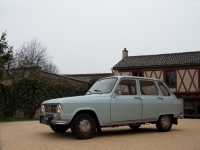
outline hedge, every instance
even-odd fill
[[[24,79],[20,80],[16,80],[11,84],[13,85],[6,86],[1,84],[0,89],[0,120],[2,121],[6,117],[12,117],[16,115],[17,111],[23,112],[25,118],[33,118],[37,108],[39,108],[42,102],[45,100],[64,97],[76,96],[83,95],[86,93],[87,89],[77,89],[74,87],[67,86],[65,85],[61,85],[54,83],[50,83],[42,81],[38,79]]]

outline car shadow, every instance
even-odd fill
[[[152,132],[157,132],[157,129],[151,128],[144,128],[134,129],[124,128],[126,129],[118,128],[113,128],[115,129],[109,128],[111,129],[102,129],[102,133],[97,135],[104,136],[111,136],[122,135],[137,134],[144,134]]]
[[[142,127],[138,129],[120,128],[113,128],[110,127],[106,128],[102,128],[102,132],[100,133],[96,132],[94,136],[94,138],[110,137],[115,136],[119,136],[134,135],[132,134],[136,135],[149,134],[149,133],[160,134],[164,132],[160,132],[155,128],[150,128],[152,127],[146,128],[147,127],[143,128]],[[73,134],[70,129],[66,132],[62,133],[57,133],[52,131],[50,132],[44,132],[40,133],[40,136],[43,136],[45,138],[51,138],[52,140],[65,139],[66,141],[66,137],[68,140],[72,140],[77,139]],[[174,132],[181,131],[178,129],[173,129],[173,128],[168,132]]]
[[[38,135],[43,136],[43,138],[51,138],[52,140],[56,140],[61,139],[59,140],[64,139],[66,140],[66,138],[69,139],[73,139],[71,140],[75,139],[75,137],[71,131],[70,129],[69,131],[62,133],[58,133],[53,131],[47,132],[42,132]]]
[[[123,128],[117,128],[111,129],[113,128],[107,129],[106,128],[104,129],[103,127],[102,132],[103,133],[98,134],[98,132],[95,136],[95,138],[107,137],[118,136],[136,135],[140,135],[152,133],[153,134],[158,134],[169,133],[167,132],[160,132],[156,129],[158,128],[154,128],[148,127],[150,128],[145,127],[145,128],[140,127],[139,129],[135,129]],[[173,129],[173,128],[168,132],[176,132],[181,130],[178,129]]]

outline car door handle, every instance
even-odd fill
[[[138,99],[141,100],[141,98],[139,97],[134,97],[134,99]]]
[[[163,98],[161,97],[159,97],[157,98],[163,100]]]

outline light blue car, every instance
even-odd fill
[[[40,123],[45,124],[50,126],[53,131],[58,132],[64,132],[70,127],[72,132],[78,139],[87,139],[92,137],[96,131],[101,132],[101,127],[128,126],[133,129],[138,129],[142,125],[151,123],[152,124],[156,124],[157,129],[164,132],[170,130],[173,124],[178,124],[177,118],[180,115],[181,105],[179,101],[176,97],[170,90],[165,83],[157,79],[147,78],[132,76],[114,76],[112,77],[104,78],[96,82],[84,96],[68,97],[49,100],[43,102],[41,106],[41,110]]]

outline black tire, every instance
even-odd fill
[[[64,132],[68,130],[68,126],[58,126],[50,125],[51,129],[55,132],[60,132],[58,133]]]
[[[162,115],[162,117],[161,115],[156,123],[156,126],[158,130],[162,132],[166,132],[170,130],[172,126],[172,117],[169,115]]]
[[[78,115],[73,122],[71,126],[72,133],[78,138],[81,139],[88,139],[92,137],[96,131],[96,123],[92,116],[88,114],[84,113],[79,115]]]
[[[142,125],[132,125],[134,126],[128,126],[132,129],[137,129]]]

